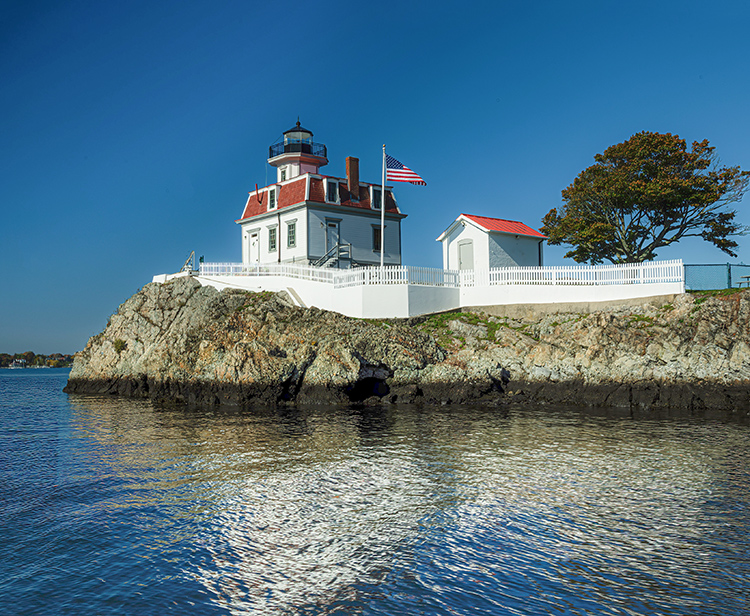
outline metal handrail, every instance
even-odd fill
[[[338,243],[330,248],[324,255],[315,261],[311,264],[314,268],[322,265],[328,261],[332,256],[333,252],[338,249]]]
[[[311,264],[314,267],[318,267],[323,265],[335,257],[338,259],[345,258],[352,259],[352,247],[351,243],[343,244],[338,243],[333,246],[320,258]]]
[[[306,153],[327,158],[327,149],[325,145],[309,141],[295,140],[286,140],[286,142],[280,142],[269,147],[269,159],[285,153]]]

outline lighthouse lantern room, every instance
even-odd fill
[[[295,126],[284,132],[282,138],[276,143],[270,146],[268,163],[277,168],[277,181],[282,182],[306,173],[318,174],[319,168],[328,164],[326,145],[313,142],[313,132],[301,126],[298,120]]]

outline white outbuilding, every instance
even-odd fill
[[[483,270],[499,267],[528,266],[543,266],[543,244],[546,236],[521,222],[466,214],[462,214],[436,239],[443,244],[443,268],[451,270]]]

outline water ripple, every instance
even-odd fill
[[[750,483],[748,426],[737,421],[699,421],[689,418],[642,419],[564,409],[528,409],[420,408],[222,411],[157,408],[146,402],[62,395],[64,373],[40,370],[46,374],[0,375],[0,480],[4,505],[0,526],[0,613],[17,614],[490,614],[744,614],[747,610],[750,567]]]

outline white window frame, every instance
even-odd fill
[[[268,227],[268,253],[278,252],[278,228],[276,224],[272,226]],[[272,238],[273,240],[273,248],[272,245]]]
[[[269,188],[268,193],[268,211],[272,211],[278,209],[278,187],[274,186],[273,188]],[[273,200],[273,205],[271,204]]]
[[[294,220],[286,221],[287,227],[287,248],[294,248],[297,246],[296,237],[296,225],[297,219]],[[292,232],[290,235],[290,231]]]
[[[341,197],[341,190],[339,184],[341,183],[337,180],[330,179],[326,177],[324,182],[325,196],[324,198],[326,203],[340,203]],[[329,200],[329,184],[333,184],[337,185],[336,194],[336,200],[333,201]]]
[[[380,211],[380,207],[375,207],[375,192],[382,193],[382,188],[374,185],[370,185],[370,201],[371,209],[378,211]],[[383,203],[382,194],[381,195],[381,207]]]

